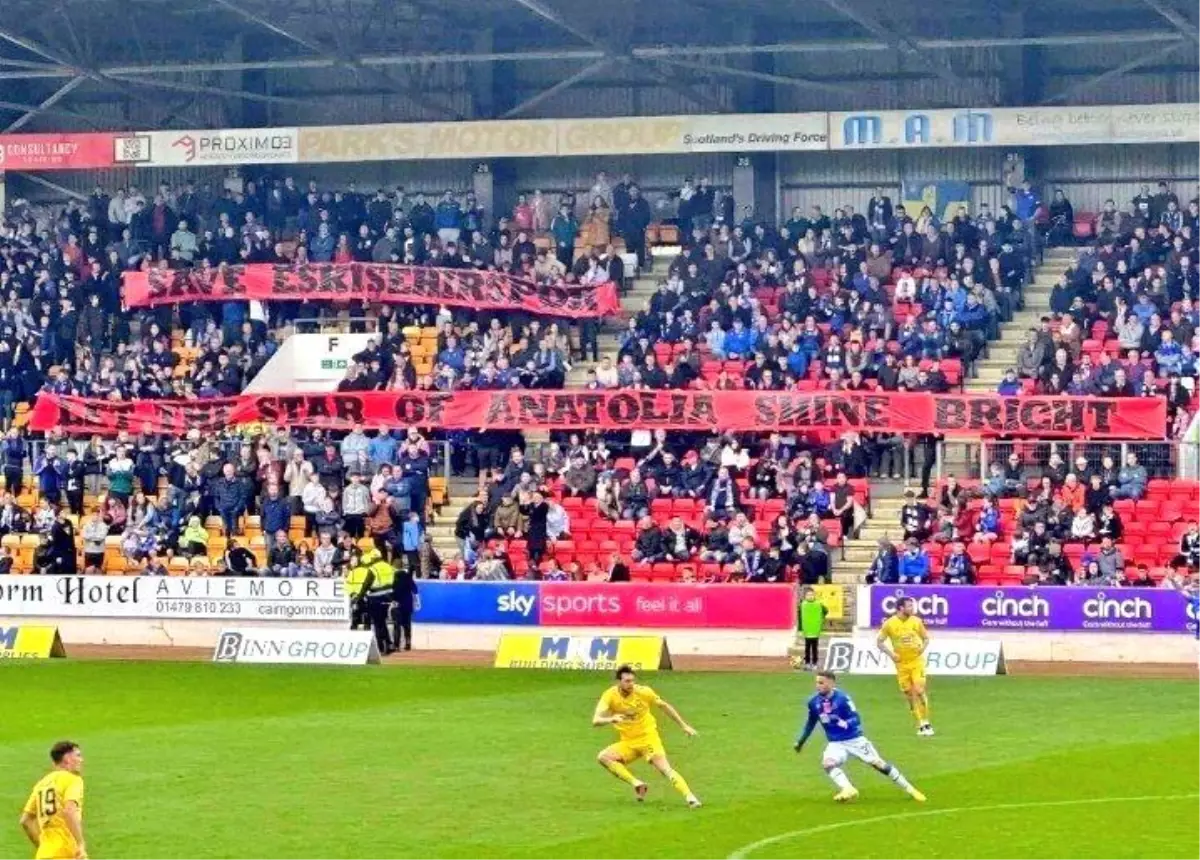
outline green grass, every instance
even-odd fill
[[[1200,740],[1195,682],[1041,678],[935,679],[932,691],[937,738],[917,738],[891,678],[846,678],[874,744],[930,796],[922,807],[858,762],[847,766],[862,798],[847,808],[831,803],[833,788],[820,769],[820,738],[797,757],[790,748],[811,680],[805,675],[663,674],[650,680],[698,728],[701,737],[687,742],[673,726],[663,727],[669,753],[706,805],[690,812],[662,779],[635,765],[653,789],[644,806],[594,763],[595,752],[613,739],[610,730],[590,728],[590,711],[608,680],[603,676],[466,669],[269,668],[157,663],[75,663],[7,664],[0,671],[7,713],[0,727],[0,857],[31,856],[15,821],[31,784],[45,771],[48,745],[64,736],[82,743],[86,758],[86,824],[93,857],[724,857],[759,839],[809,829],[755,851],[751,857],[1196,857],[1200,825],[1196,798],[1074,804],[1093,799],[1197,795]],[[970,808],[1011,804],[1021,807],[984,811]]]

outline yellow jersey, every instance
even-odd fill
[[[615,685],[603,693],[599,705],[612,714],[626,716],[625,720],[613,724],[621,740],[625,741],[657,736],[658,732],[656,719],[651,707],[660,701],[658,694],[650,687],[636,684],[631,693],[626,695],[621,692],[619,686]]]
[[[36,783],[22,812],[36,818],[40,831],[39,847],[35,856],[38,860],[55,860],[60,857],[72,860],[77,856],[78,849],[75,839],[67,825],[64,810],[69,802],[77,803],[82,814],[83,804],[83,778],[77,774],[57,768],[49,773]]]
[[[927,634],[925,626],[920,618],[914,615],[904,619],[894,614],[881,625],[880,634],[888,639],[896,656],[898,665],[912,664],[920,660]]]

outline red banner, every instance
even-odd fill
[[[796,594],[793,586],[780,584],[738,585],[544,582],[540,584],[539,607],[539,625],[547,626],[618,628],[766,629],[794,631],[796,624]]]
[[[229,399],[107,401],[41,394],[32,410],[30,428],[40,431],[59,427],[71,434],[114,433],[122,429],[182,435],[192,428],[214,433],[232,425],[258,423],[343,430],[359,422],[371,426],[416,426],[451,429],[558,429],[817,430],[1024,436],[1068,436],[1094,438],[1162,439],[1166,428],[1166,406],[1164,398],[1085,398],[882,392],[769,393],[750,391],[523,391],[399,392],[246,395]]]
[[[22,134],[0,135],[0,170],[26,171],[105,168],[113,166],[115,137],[114,133],[80,133],[76,134]]]
[[[149,306],[197,301],[258,300],[303,300],[362,301],[374,303],[433,304],[492,310],[517,310],[572,318],[599,317],[613,314],[621,307],[615,285],[579,286],[547,286],[495,272],[383,264],[353,263],[345,264],[274,265],[266,264],[173,270],[155,269],[124,274],[125,301],[131,306]]]

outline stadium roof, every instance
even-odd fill
[[[423,119],[522,116],[567,90],[604,85],[669,88],[696,112],[772,110],[778,88],[820,91],[834,100],[832,107],[859,108],[852,98],[862,75],[828,73],[830,60],[863,54],[888,58],[878,78],[934,79],[959,86],[969,76],[1004,78],[997,86],[981,85],[978,102],[1015,105],[1066,101],[1072,94],[1039,92],[1023,83],[1056,52],[1098,45],[1110,59],[1079,71],[1070,88],[1080,92],[1136,71],[1198,72],[1196,5],[1179,0],[1064,0],[1060,2],[969,0],[923,7],[882,0],[813,0],[804,4],[765,0],[606,0],[602,4],[575,0],[57,0],[5,0],[0,18],[0,130],[211,125],[212,103],[223,106],[229,125],[255,125],[268,115],[254,105],[284,106],[319,98],[381,93],[407,97]],[[461,66],[491,90],[464,109],[436,96],[429,83],[436,70]],[[505,82],[529,64],[548,64],[551,80],[504,98]],[[323,79],[321,88],[296,87],[285,73],[306,71]],[[1004,51],[992,68],[973,68],[970,53]],[[720,87],[739,89],[724,101],[712,94]],[[125,107],[114,114],[114,99]]]

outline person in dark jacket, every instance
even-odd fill
[[[866,577],[867,583],[894,584],[898,582],[898,557],[894,546],[888,538],[884,537],[879,539],[877,553],[872,562]]]
[[[462,510],[456,519],[454,534],[456,539],[459,543],[461,553],[465,556],[466,544],[471,541],[478,545],[485,541],[490,522],[490,518],[485,501],[477,499]]]
[[[968,585],[974,585],[976,576],[974,564],[967,552],[962,541],[955,541],[951,552],[946,558],[944,564],[944,580],[947,584]]]
[[[1072,205],[1061,188],[1054,191],[1053,198],[1049,206],[1049,223],[1047,241],[1047,246],[1058,246],[1071,244],[1073,240],[1074,214]]]
[[[23,488],[24,476],[24,464],[26,456],[26,443],[20,434],[20,430],[14,427],[9,430],[4,440],[2,448],[3,464],[3,471],[6,489],[15,497],[20,496]]]
[[[393,590],[391,608],[391,614],[394,630],[392,641],[395,645],[395,650],[412,650],[412,620],[415,610],[420,608],[419,590],[415,578],[414,571],[406,564],[396,569],[393,581]]]
[[[652,210],[636,185],[630,185],[629,190],[629,203],[621,210],[614,213],[618,230],[625,240],[627,249],[637,255],[639,268],[644,267],[646,255],[645,232],[652,220]]]
[[[614,553],[611,558],[607,581],[612,582],[628,582],[631,580],[629,567],[624,563],[619,554]]]
[[[38,456],[34,463],[32,472],[37,477],[40,495],[55,505],[59,502],[61,492],[65,484],[66,472],[66,462],[60,458],[52,445],[47,445],[42,454]]]
[[[212,481],[209,486],[213,507],[222,520],[227,538],[237,534],[238,521],[246,509],[247,491],[244,481],[236,476],[234,464],[226,462],[222,468],[221,476]]]
[[[291,542],[286,531],[282,531],[274,537],[273,547],[268,551],[267,566],[263,573],[272,576],[291,576],[295,574],[297,558],[297,549]]]
[[[817,544],[801,543],[796,550],[796,559],[801,582],[807,585],[831,582],[831,572],[829,555]]]
[[[687,561],[695,555],[701,545],[701,536],[696,530],[686,525],[681,516],[674,516],[671,520],[669,526],[662,534],[665,556],[667,561]]]
[[[278,485],[270,484],[261,506],[261,525],[268,551],[272,549],[276,534],[281,531],[285,533],[289,531],[291,518],[291,506],[289,500],[283,496]]]
[[[82,516],[84,511],[84,503],[85,489],[84,485],[85,465],[74,448],[67,450],[67,456],[64,480],[64,488],[68,506],[71,512],[77,516]]]
[[[75,524],[68,518],[66,509],[60,509],[50,532],[50,541],[54,563],[55,573],[66,575],[73,575],[78,572],[75,539]]]
[[[651,518],[647,516],[640,521],[638,532],[632,554],[632,560],[649,564],[661,561],[665,555],[665,548],[662,534]]]
[[[77,325],[77,337],[80,342],[91,345],[93,350],[105,349],[107,345],[107,316],[100,304],[100,294],[92,293],[89,298],[88,303],[79,314]]]
[[[545,556],[548,542],[547,531],[547,520],[549,513],[549,506],[541,492],[533,491],[529,504],[519,505],[521,514],[525,516],[527,525],[526,536],[530,568],[536,579],[538,567]]]

